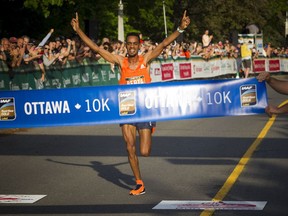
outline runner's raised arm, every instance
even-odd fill
[[[71,20],[71,25],[74,30],[79,36],[87,46],[88,46],[94,51],[100,54],[104,59],[113,64],[115,64],[120,65],[120,64],[122,57],[123,56],[118,56],[110,53],[110,52],[106,50],[101,48],[88,37],[82,30],[79,26],[79,21],[78,14],[76,11],[76,17]]]

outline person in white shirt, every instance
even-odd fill
[[[202,41],[203,47],[204,48],[208,47],[212,40],[213,39],[213,35],[209,35],[209,30],[205,30],[205,32],[202,37]]]

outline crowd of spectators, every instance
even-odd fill
[[[45,68],[54,65],[63,66],[69,61],[76,61],[80,63],[86,58],[100,62],[105,60],[101,58],[98,54],[94,52],[87,46],[76,36],[72,38],[66,38],[62,36],[51,37],[54,31],[52,28],[41,42],[30,38],[27,34],[20,37],[1,38],[0,57],[0,61],[5,62],[9,69],[11,69],[25,65],[38,65],[42,72],[42,80],[45,80]],[[207,29],[200,41],[185,41],[178,44],[176,41],[165,48],[159,58],[166,59],[171,58],[175,59],[180,58],[184,58],[188,59],[193,56],[201,57],[207,61],[213,57],[226,57],[240,59],[240,50],[241,44],[239,43],[235,45],[228,40],[215,42],[212,36],[208,36]],[[118,40],[112,41],[108,38],[104,38],[99,41],[94,41],[101,47],[108,50],[113,53],[125,56],[127,52],[124,42]],[[263,55],[266,57],[274,57],[283,56],[288,57],[288,48],[274,48],[269,42],[264,48]],[[141,48],[138,54],[144,54],[157,46],[157,43],[150,40],[141,40]],[[252,57],[257,58],[259,54],[255,47],[252,44]],[[205,40],[205,36],[209,40],[209,44]]]

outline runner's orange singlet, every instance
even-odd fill
[[[126,57],[123,59],[121,71],[121,77],[119,81],[119,84],[123,85],[130,84],[138,84],[149,83],[151,82],[151,78],[146,64],[145,65],[143,56],[139,55],[139,62],[136,69],[134,70],[130,69],[129,66],[128,58]]]

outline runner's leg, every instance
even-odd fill
[[[140,151],[141,155],[146,157],[150,155],[151,151],[151,146],[152,142],[151,135],[151,129],[146,128],[144,129],[139,129],[140,143]]]
[[[136,154],[136,127],[132,125],[126,124],[121,127],[122,129],[122,134],[126,144],[126,148],[127,150],[129,163],[136,180],[141,180],[141,176],[139,167],[139,163],[138,158]]]

